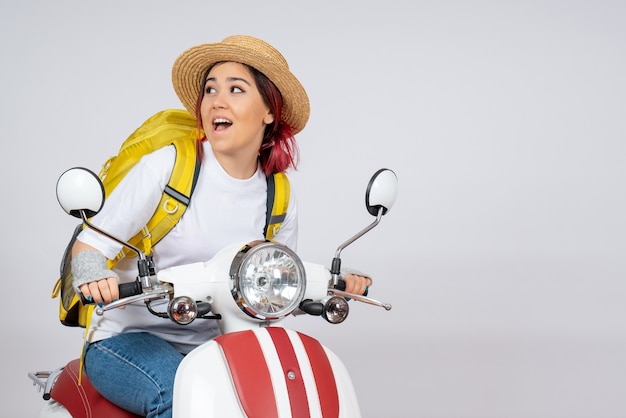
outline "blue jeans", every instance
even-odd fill
[[[136,414],[152,418],[168,418],[172,416],[173,389],[175,373],[184,356],[170,344],[160,338],[144,332],[122,334],[90,344],[86,347],[84,369],[94,387],[106,398],[117,405]]]

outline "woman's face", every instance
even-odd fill
[[[206,80],[200,110],[203,129],[216,157],[244,164],[253,164],[256,171],[257,157],[263,138],[266,125],[273,122],[274,118],[259,92],[252,74],[245,65],[233,62],[226,62],[215,65],[210,71]]]

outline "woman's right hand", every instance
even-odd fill
[[[107,304],[119,299],[119,291],[118,280],[114,277],[108,278],[83,284],[79,288],[82,294],[85,299],[96,304]]]
[[[88,282],[81,284],[78,288],[84,297],[89,303],[102,304],[107,304],[119,299],[119,288],[118,279],[115,277],[110,277]],[[97,249],[76,239],[76,241],[72,249],[72,257],[75,257],[80,252],[89,250],[94,251],[98,251]]]

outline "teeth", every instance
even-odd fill
[[[222,118],[217,118],[212,122],[215,124],[219,124],[224,123],[231,124],[233,123],[229,120]]]

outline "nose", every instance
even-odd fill
[[[218,91],[214,93],[211,97],[212,102],[211,104],[213,109],[225,108],[227,107],[227,103],[226,96],[224,93]]]

